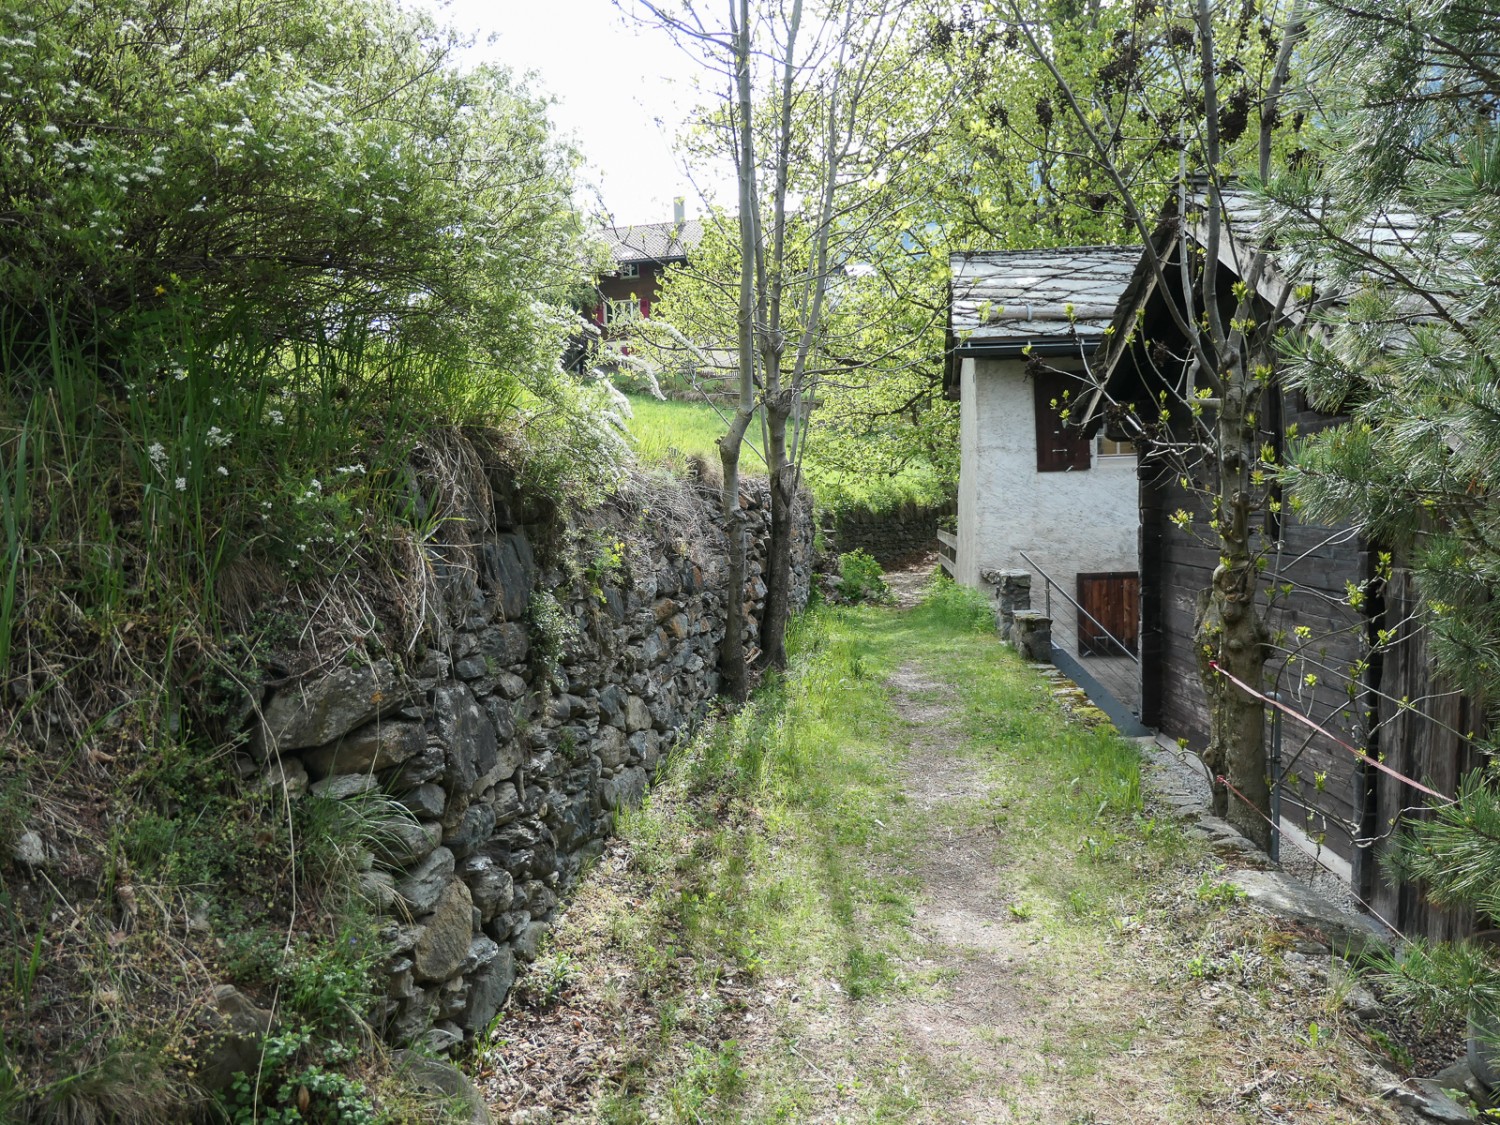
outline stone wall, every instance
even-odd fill
[[[485,1027],[500,1008],[522,963],[535,957],[563,896],[586,860],[600,852],[615,810],[640,800],[664,754],[693,729],[718,689],[717,649],[724,630],[724,536],[715,529],[717,498],[703,486],[635,480],[600,510],[568,520],[549,515],[546,502],[532,512],[514,486],[492,469],[468,474],[464,538],[428,549],[432,644],[408,660],[384,659],[283,685],[262,703],[255,747],[268,781],[337,800],[383,791],[409,812],[380,823],[383,855],[371,855],[361,885],[386,916],[391,952],[384,1014],[387,1039],[445,1049]],[[762,573],[770,499],[763,485],[750,485],[741,503],[753,547],[748,595],[756,614],[766,593]],[[811,527],[805,520],[794,549],[794,605],[806,603],[811,559]]]
[[[846,509],[835,514],[829,526],[825,527],[825,540],[831,553],[840,554],[862,549],[884,564],[916,552],[936,549],[938,524],[946,516],[956,514],[956,502],[926,507],[909,503],[890,511],[874,512],[865,508]]]

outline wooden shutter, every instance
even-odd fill
[[[1078,380],[1051,371],[1038,371],[1033,381],[1037,448],[1037,467],[1039,472],[1051,472],[1089,469],[1091,465],[1091,441],[1077,428],[1065,425],[1061,413],[1068,409],[1072,418],[1076,413],[1082,385]]]
[[[1139,574],[1132,572],[1077,574],[1078,628],[1078,645],[1080,656],[1118,656],[1136,653],[1139,624]]]

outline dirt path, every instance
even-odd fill
[[[1070,1114],[1059,1104],[1050,1074],[1068,1069],[1068,1060],[1050,1052],[1084,1019],[1105,1031],[1114,1005],[1099,996],[1093,974],[1078,964],[1074,952],[1054,949],[1053,938],[1026,924],[1024,900],[1003,862],[997,862],[998,832],[972,824],[995,797],[970,759],[957,752],[965,737],[952,718],[959,704],[953,687],[913,661],[890,677],[891,701],[902,721],[908,753],[901,767],[914,828],[906,873],[920,881],[919,902],[913,924],[922,975],[940,982],[936,987],[878,1005],[842,1003],[808,1025],[813,1040],[802,1047],[830,1077],[834,1094],[809,1121],[843,1122],[859,1097],[862,1074],[871,1058],[886,1059],[912,1099],[903,1116],[908,1121],[987,1123],[1030,1121],[1161,1121],[1154,1106],[1143,1116],[1096,1115],[1079,1106]]]
[[[798,1053],[823,1080],[824,1099],[804,1122],[884,1121],[1096,1125],[1157,1125],[1222,1121],[1373,1122],[1416,1121],[1371,1096],[1375,1074],[1342,1050],[1337,1060],[1316,1058],[1318,1028],[1340,1020],[1320,991],[1300,992],[1283,982],[1286,999],[1267,1002],[1230,982],[1180,977],[1187,951],[1172,948],[1174,935],[1131,923],[1112,935],[1055,930],[1032,917],[1034,869],[1009,861],[1004,833],[990,822],[1001,793],[964,747],[965,735],[954,718],[962,706],[954,686],[913,660],[887,679],[891,702],[900,717],[906,753],[901,770],[909,802],[905,820],[913,832],[902,872],[918,881],[913,967],[936,984],[872,1004],[838,998],[805,1023]],[[1306,1094],[1319,1081],[1334,1087],[1310,1098]],[[1248,920],[1231,918],[1223,924],[1231,930]],[[1314,1028],[1298,1042],[1295,1028]]]

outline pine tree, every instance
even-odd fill
[[[1320,10],[1308,48],[1322,69],[1316,113],[1326,125],[1321,145],[1270,191],[1284,216],[1278,237],[1317,272],[1311,299],[1339,298],[1310,330],[1289,341],[1291,376],[1318,409],[1348,414],[1350,421],[1306,441],[1290,475],[1296,499],[1319,518],[1352,520],[1369,539],[1390,545],[1419,586],[1439,668],[1475,700],[1500,700],[1500,442],[1500,13],[1483,5],[1402,6],[1326,4]],[[1500,907],[1500,773],[1492,768],[1467,778],[1456,804],[1409,828],[1393,856],[1399,873],[1424,883],[1431,901],[1492,912]],[[1496,1009],[1500,976],[1477,947],[1410,947],[1392,974],[1410,997],[1436,1007]]]

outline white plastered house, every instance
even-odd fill
[[[1033,609],[1051,608],[1054,649],[1079,658],[1121,656],[1100,646],[1093,617],[1133,650],[1138,622],[1138,496],[1134,447],[1066,424],[1066,412],[1084,397],[1086,364],[1101,341],[1141,255],[1134,247],[1086,247],[1042,250],[960,253],[952,256],[945,391],[961,401],[961,457],[957,533],[945,563],[959,583],[990,591],[986,576],[1005,569],[1031,573]]]

